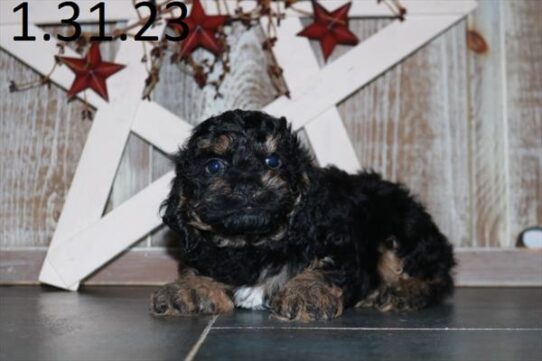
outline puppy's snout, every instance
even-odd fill
[[[233,194],[238,197],[248,201],[254,199],[257,193],[258,189],[258,185],[254,183],[250,182],[252,183],[240,183],[235,186]]]

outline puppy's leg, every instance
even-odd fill
[[[451,244],[441,232],[421,203],[411,196],[409,191],[401,185],[382,180],[378,175],[368,173],[359,176],[360,190],[365,196],[362,209],[369,218],[366,228],[357,231],[376,243],[368,256],[374,264],[364,263],[367,271],[377,282],[375,289],[357,305],[374,307],[384,310],[393,310],[418,309],[442,301],[453,289],[451,270],[455,263]]]
[[[321,320],[328,320],[339,316],[342,314],[344,306],[342,289],[327,282],[322,272],[313,268],[308,268],[303,272],[289,280],[285,285],[271,300],[271,310],[279,319],[304,321]]]
[[[234,307],[231,297],[231,288],[208,277],[198,276],[192,269],[184,272],[177,281],[165,285],[151,295],[150,306],[151,313],[156,316],[173,316],[195,314],[218,314],[230,312]]]
[[[420,309],[439,302],[453,290],[453,281],[450,275],[450,269],[454,263],[450,248],[444,238],[440,240],[419,243],[411,252],[402,252],[398,243],[394,240],[385,242],[380,246],[377,271],[379,278],[379,286],[365,298],[357,303],[356,307],[369,307],[384,311],[403,311]],[[427,234],[425,240],[434,237],[444,237],[437,231],[432,235]]]

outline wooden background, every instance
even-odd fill
[[[340,104],[338,108],[349,132],[361,164],[384,174],[387,178],[404,182],[426,203],[438,224],[456,246],[472,248],[514,248],[519,232],[528,226],[542,225],[542,20],[542,0],[481,0],[474,13]],[[65,91],[55,86],[38,88],[25,92],[10,94],[7,87],[10,80],[36,79],[37,74],[0,49],[0,249],[5,261],[0,264],[0,272],[13,270],[6,258],[9,251],[22,255],[43,254],[51,238],[91,123],[80,116],[83,106],[78,100],[67,104]],[[232,71],[222,86],[223,98],[215,99],[212,89],[200,90],[191,78],[169,63],[162,69],[160,82],[154,96],[155,100],[176,114],[195,124],[209,116],[231,108],[259,109],[274,99],[274,90],[266,75],[266,60],[261,50],[262,32],[257,27],[247,32],[240,28],[234,28],[230,37],[232,49]],[[136,136],[130,135],[106,211],[114,208],[171,168],[164,155]],[[137,243],[139,250],[154,250],[175,246],[175,240],[169,232],[160,229]],[[384,19],[357,19],[351,22],[351,28],[362,41],[390,22]],[[481,52],[468,44],[467,31],[473,31],[485,38],[488,48]],[[104,53],[105,58],[112,59],[118,45],[112,43]],[[348,51],[348,47],[339,46],[332,59]],[[313,48],[323,65],[320,48],[315,42]]]

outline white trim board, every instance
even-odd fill
[[[170,172],[104,216],[103,211],[129,132],[133,131],[152,144],[169,153],[174,152],[189,135],[192,127],[187,123],[156,103],[140,100],[146,72],[140,60],[143,54],[143,46],[131,40],[122,43],[115,62],[128,65],[125,69],[107,81],[112,103],[105,103],[99,98],[88,93],[91,104],[98,109],[40,275],[40,281],[65,289],[77,290],[80,282],[159,225],[158,206],[167,195],[169,183],[174,174]],[[275,55],[284,68],[284,76],[291,93],[291,100],[283,96],[262,109],[276,116],[285,116],[292,121],[294,129],[304,128],[318,160],[321,164],[335,164],[350,171],[358,169],[359,165],[346,131],[336,108],[337,103],[394,65],[468,14],[476,6],[474,1],[426,1],[414,2],[404,1],[410,12],[404,22],[395,21],[336,60],[320,69],[307,39],[294,36],[301,28],[300,20],[295,17],[285,19],[280,26]],[[2,17],[0,46],[41,73],[48,72],[56,52],[54,45],[43,42],[41,35],[35,42],[17,43],[11,39],[18,28]],[[358,16],[375,14],[375,0],[353,2]],[[73,78],[65,69],[53,75],[52,80],[67,89]],[[163,33],[163,24],[151,30],[157,34]],[[379,11],[390,12],[385,4],[379,4]],[[337,2],[330,2],[329,8],[338,7]],[[110,12],[113,20],[121,20]],[[32,33],[40,30],[33,26]],[[78,2],[86,7],[87,2]]]
[[[454,269],[454,277],[456,286],[481,287],[542,287],[542,251],[525,249],[503,249],[459,248],[455,250],[458,265]],[[84,286],[105,285],[162,285],[176,278],[178,274],[178,266],[176,258],[179,249],[153,248],[135,248],[121,255],[104,268],[95,273],[84,281]],[[7,272],[0,272],[0,285],[37,284],[41,265],[45,257],[46,248],[42,247],[32,248],[9,248],[0,250],[1,267]]]

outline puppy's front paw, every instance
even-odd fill
[[[298,279],[294,278],[286,284],[284,288],[272,299],[271,306],[271,310],[277,318],[285,320],[297,320],[306,322],[317,320],[328,320],[340,316],[343,310],[342,293],[340,289],[336,287],[328,285],[322,281],[311,279]]]
[[[227,290],[225,286],[209,279],[195,276],[190,276],[189,278],[175,282],[167,284],[155,292],[151,295],[150,306],[151,313],[156,316],[172,316],[196,314],[218,314],[230,312],[234,307],[231,297],[227,294]]]

